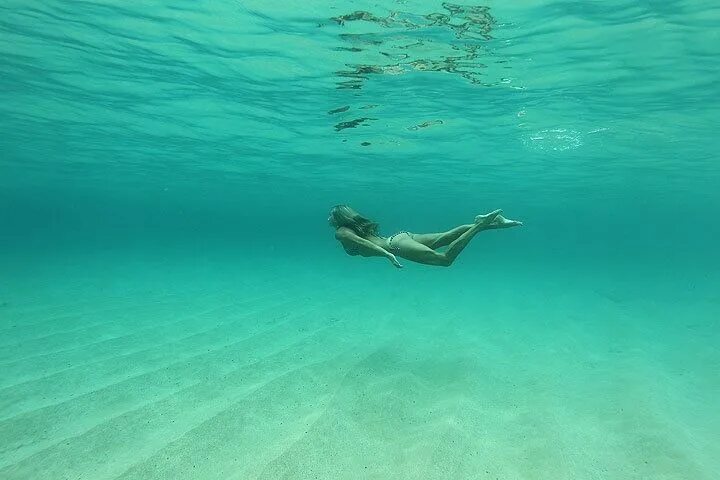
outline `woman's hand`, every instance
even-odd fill
[[[391,262],[396,268],[403,268],[403,265],[399,262],[394,254],[390,253],[388,253],[388,258]]]

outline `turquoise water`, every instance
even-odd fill
[[[154,2],[11,0],[0,8],[0,477],[11,479],[249,478],[714,479],[719,469],[720,404],[719,189],[720,8],[706,0],[634,2],[494,2],[463,5],[430,1],[334,2]],[[335,242],[326,220],[329,207],[344,202],[380,223],[382,233],[443,231],[497,208],[526,223],[522,228],[481,233],[449,270],[410,263],[398,271],[383,259],[349,258]]]

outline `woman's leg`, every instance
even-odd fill
[[[448,245],[455,241],[463,234],[473,227],[473,224],[466,224],[454,228],[448,231],[440,233],[420,234],[413,234],[413,239],[422,244],[432,249],[440,248]],[[494,221],[487,225],[486,229],[492,229],[507,228],[522,225],[522,223],[504,218],[502,215],[497,215]],[[483,215],[476,216],[476,222],[484,217]]]
[[[508,219],[502,216],[503,215],[498,215],[494,221],[488,226],[488,229],[497,229],[508,228],[518,226],[522,226],[523,224],[522,222]],[[476,217],[476,222],[484,216],[481,215]]]
[[[476,223],[464,233],[450,244],[447,250],[443,255],[445,256],[448,262],[448,266],[452,264],[456,258],[469,243],[476,234],[483,230],[487,230],[500,214],[503,210],[497,210],[486,215],[481,215],[476,217]]]
[[[459,235],[455,240],[450,243],[448,250],[444,253],[440,253],[421,243],[411,238],[407,238],[398,242],[399,255],[409,260],[424,264],[440,266],[450,266],[477,233],[488,228],[499,215],[502,210],[497,210],[489,214],[476,217],[476,223]]]
[[[418,242],[432,249],[440,248],[448,245],[458,238],[473,226],[472,224],[467,224],[456,227],[448,231],[439,233],[419,234],[413,234],[413,238]]]

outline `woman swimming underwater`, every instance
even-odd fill
[[[522,222],[506,219],[501,214],[502,210],[496,210],[485,215],[477,215],[473,224],[461,225],[443,233],[413,233],[402,231],[388,237],[379,236],[378,224],[364,217],[347,205],[339,205],[332,208],[328,220],[329,224],[335,229],[335,236],[349,255],[358,255],[366,257],[377,256],[388,258],[395,267],[402,268],[397,256],[418,263],[437,266],[450,266],[477,233],[486,230],[521,226]],[[442,253],[435,249],[448,246],[446,251]]]

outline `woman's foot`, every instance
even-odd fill
[[[508,219],[501,215],[497,215],[497,216],[494,220],[488,227],[489,228],[497,229],[502,228],[508,228],[518,226],[522,226],[523,224],[522,222]],[[476,223],[478,218],[476,217]]]
[[[475,224],[485,227],[490,227],[493,223],[499,217],[503,210],[499,209],[484,215],[479,215],[475,217]]]

